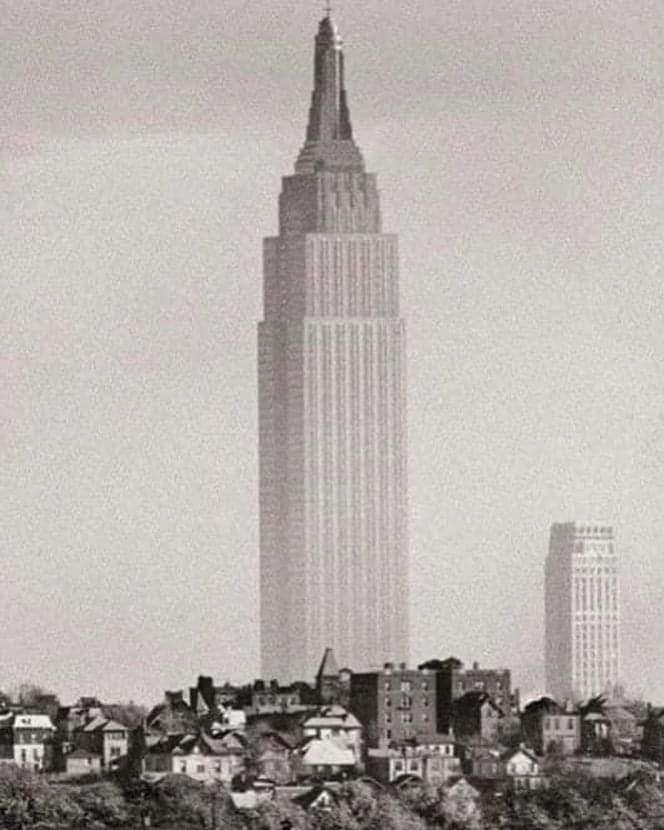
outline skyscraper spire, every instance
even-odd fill
[[[305,143],[296,164],[296,173],[308,173],[323,169],[364,169],[364,164],[360,151],[354,143],[344,81],[344,58],[341,38],[328,6],[326,15],[320,22],[315,41],[314,72],[314,83]]]

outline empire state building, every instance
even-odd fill
[[[264,239],[264,318],[258,328],[261,651],[263,678],[287,681],[312,678],[326,646],[333,647],[338,663],[358,671],[390,661],[407,660],[409,629],[407,518],[405,327],[399,315],[398,252],[396,235],[382,233],[376,174],[369,173],[353,136],[345,88],[342,40],[330,15],[321,20],[315,41],[314,84],[305,143],[295,163],[294,174],[283,178],[279,205],[279,236]]]

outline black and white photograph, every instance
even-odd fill
[[[318,0],[0,0],[0,570],[3,595],[0,670],[0,829],[13,830],[659,830],[664,827],[664,11],[661,0]]]

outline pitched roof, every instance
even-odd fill
[[[101,716],[102,715],[98,715],[88,722],[88,723],[83,729],[84,732],[92,732],[102,728],[107,722],[107,719]]]
[[[338,800],[338,795],[334,790],[324,785],[318,785],[313,787],[306,792],[296,796],[291,800],[305,810],[318,805],[320,801],[330,802]]]
[[[361,729],[361,725],[355,716],[340,705],[324,707],[306,719],[303,723],[303,728],[318,728],[318,729],[335,727],[349,729]]]
[[[124,725],[115,720],[111,719],[104,724],[101,731],[128,731],[128,728]]]
[[[501,759],[507,761],[516,756],[522,754],[529,758],[532,762],[539,763],[537,756],[535,755],[533,751],[525,747],[520,747],[515,749],[509,749],[501,754]]]
[[[333,649],[328,646],[325,650],[320,666],[316,676],[317,679],[327,677],[337,676],[339,673],[339,669],[334,654]]]
[[[32,714],[28,715],[22,714],[17,714],[14,718],[14,728],[29,728],[54,729],[53,723],[51,721],[49,716],[44,714]]]
[[[86,749],[79,748],[69,753],[65,756],[65,760],[72,758],[78,759],[81,758],[99,758],[101,757],[98,753],[86,750]]]
[[[333,740],[312,738],[303,747],[302,757],[303,763],[312,766],[354,766],[355,762],[354,754],[352,750],[342,747]]]

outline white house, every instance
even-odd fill
[[[48,747],[55,732],[55,728],[47,714],[19,714],[14,717],[13,728],[14,762],[22,768],[37,772],[44,770],[48,763]]]

